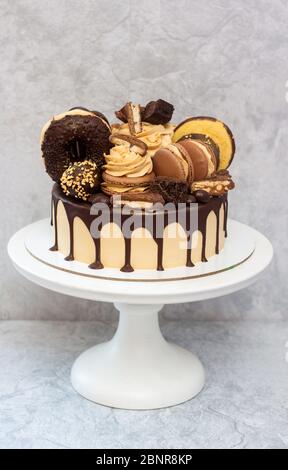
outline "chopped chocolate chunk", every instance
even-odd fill
[[[166,202],[171,202],[175,203],[186,202],[188,195],[188,186],[185,181],[172,178],[168,177],[162,177],[160,176],[155,178],[155,180],[151,182],[150,187],[151,191],[160,193]]]
[[[174,110],[174,106],[162,99],[158,99],[157,101],[152,101],[147,104],[142,114],[142,120],[149,123],[154,124],[167,124],[171,120]]]

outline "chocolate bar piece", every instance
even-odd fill
[[[143,156],[147,153],[148,148],[146,144],[142,141],[131,135],[129,135],[118,133],[114,133],[116,134],[111,134],[109,138],[110,142],[115,145],[120,145],[124,142],[128,142],[130,144],[130,148],[136,152]]]
[[[235,187],[234,183],[230,177],[225,178],[220,176],[220,177],[215,176],[214,178],[198,181],[194,181],[191,186],[191,191],[194,195],[194,192],[199,190],[203,190],[210,194],[211,195],[215,196],[219,196],[234,188]]]
[[[127,120],[130,132],[133,135],[141,133],[142,129],[141,112],[141,108],[139,104],[134,104],[130,102],[126,104],[127,108]]]
[[[129,111],[128,112],[129,104],[130,103],[126,103],[120,110],[116,111],[115,112],[116,117],[121,121],[125,123],[129,122],[128,121],[128,117]],[[140,112],[141,118],[144,111],[145,107],[139,105],[140,107]]]

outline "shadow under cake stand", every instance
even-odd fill
[[[163,272],[139,271],[132,273],[123,273],[115,269],[91,270],[82,263],[65,261],[63,255],[48,249],[52,244],[52,230],[47,218],[19,230],[9,241],[8,252],[16,269],[29,280],[51,290],[80,298],[100,301],[113,302],[120,315],[117,331],[111,340],[88,349],[77,358],[72,368],[71,379],[74,389],[84,397],[97,403],[113,407],[129,409],[151,409],[172,406],[188,400],[200,392],[204,384],[204,370],[200,360],[189,351],[167,341],[163,337],[159,327],[158,314],[164,304],[198,301],[228,294],[244,288],[254,282],[271,261],[273,254],[272,245],[264,236],[254,229],[230,219],[228,223],[228,238],[221,253],[209,259],[207,263],[200,263],[192,268],[173,268]]]

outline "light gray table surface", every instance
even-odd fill
[[[0,326],[0,362],[1,370],[0,393],[0,448],[206,448],[288,448],[288,364],[285,360],[286,351],[285,346],[288,336],[288,326],[286,322],[230,321],[213,321],[169,320],[161,318],[161,327],[165,337],[195,352],[204,364],[207,376],[205,388],[199,396],[192,400],[175,407],[150,411],[128,411],[107,408],[85,400],[74,392],[69,381],[70,368],[77,355],[86,348],[111,337],[115,329],[115,324],[102,321],[85,322],[43,321],[1,321]]]

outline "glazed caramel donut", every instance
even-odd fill
[[[81,108],[76,108],[65,113],[54,116],[52,120],[48,121],[42,129],[40,138],[42,154],[47,172],[54,182],[59,182],[63,173],[70,165],[80,161],[89,160],[97,164],[99,169],[104,163],[104,153],[109,151],[111,145],[109,138],[111,132],[111,128],[107,120],[102,114],[95,111],[91,111]]]

